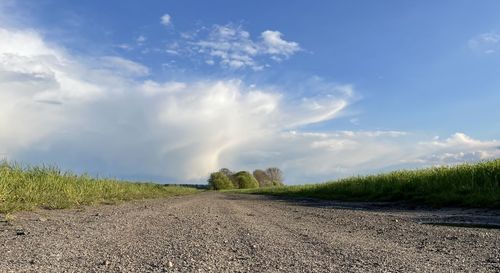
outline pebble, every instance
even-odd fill
[[[27,235],[27,232],[23,230],[19,229],[17,230],[16,231],[16,235],[18,236],[22,236]]]

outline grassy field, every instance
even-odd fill
[[[162,197],[188,194],[197,192],[198,190],[191,188],[176,186],[166,186],[148,183],[133,183],[110,179],[96,179],[86,175],[77,175],[67,172],[61,172],[58,168],[48,167],[22,167],[18,165],[0,162],[0,213],[7,213],[22,210],[30,210],[36,208],[56,209],[67,208],[82,205],[89,205],[103,203],[113,203],[127,200]]]
[[[485,207],[500,208],[500,159],[492,161],[448,167],[438,167],[419,170],[397,171],[385,174],[355,177],[319,184],[254,189],[250,190],[241,190],[238,192],[284,196],[309,197],[334,200],[355,201],[401,201],[409,203],[429,205],[435,207],[450,206]]]

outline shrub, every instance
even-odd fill
[[[209,189],[215,190],[230,189],[234,188],[234,186],[230,179],[223,173],[221,172],[213,172],[215,173],[211,173],[208,183]]]
[[[259,187],[259,183],[258,182],[249,172],[245,171],[240,171],[233,176],[237,182],[238,186],[238,188],[244,189],[253,188],[257,188]]]

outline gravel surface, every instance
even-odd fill
[[[500,224],[500,211],[446,210],[401,210],[367,206],[361,207],[318,201],[297,201],[261,196],[207,192],[195,195],[163,199],[148,200],[67,210],[43,210],[15,214],[16,219],[11,222],[0,221],[0,272],[500,272],[500,229],[454,227],[421,224],[421,222],[456,222],[480,221]]]

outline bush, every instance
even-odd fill
[[[257,188],[259,187],[259,183],[258,182],[249,172],[245,171],[240,171],[233,176],[237,182],[238,186],[238,188],[245,189],[253,188]]]
[[[220,172],[213,172],[215,173],[211,173],[208,183],[209,189],[216,190],[229,189],[233,189],[234,187],[233,183],[231,181],[224,173]]]

